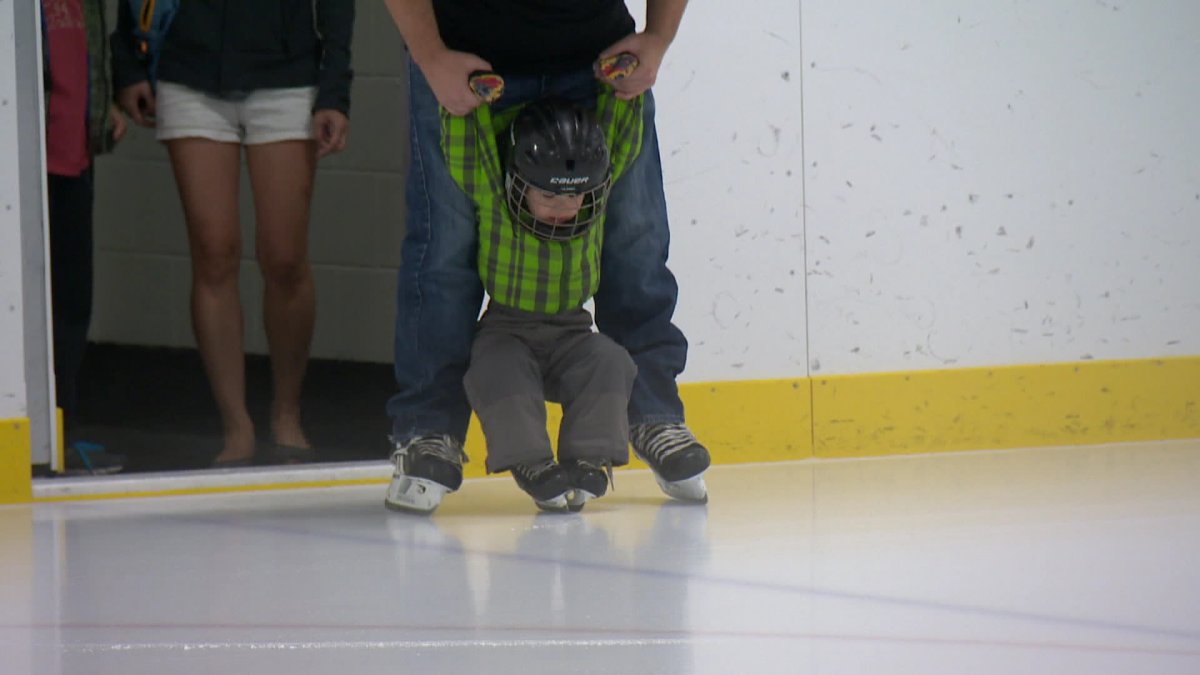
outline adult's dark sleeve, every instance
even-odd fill
[[[351,44],[355,14],[354,0],[315,0],[317,30],[320,37],[321,52],[318,81],[318,90],[314,110],[329,109],[337,110],[348,116],[350,107],[350,91],[353,74],[351,67]]]
[[[148,80],[147,69],[134,50],[133,27],[134,18],[128,0],[118,0],[118,17],[116,27],[110,38],[114,92],[131,85]]]

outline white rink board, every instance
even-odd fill
[[[804,253],[802,218],[802,170],[800,64],[800,6],[795,2],[768,0],[734,10],[722,3],[689,3],[676,41],[669,50],[655,88],[657,120],[672,233],[670,265],[681,285],[676,321],[691,342],[687,369],[681,379],[688,381],[744,380],[805,375],[806,371]],[[645,3],[630,2],[630,9],[641,25]]]
[[[848,373],[1003,364],[1200,354],[1200,96],[1200,42],[1193,31],[1200,22],[1200,4],[1180,2],[931,2],[915,7],[879,1],[804,2],[804,113],[812,373]]]
[[[21,214],[19,182],[14,27],[13,8],[11,2],[0,2],[0,159],[0,208],[0,419],[27,417],[25,383],[22,278]]]

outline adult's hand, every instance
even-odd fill
[[[638,59],[638,67],[628,76],[611,83],[618,99],[629,100],[650,89],[656,80],[658,72],[667,49],[669,42],[652,33],[643,32],[629,35],[609,47],[600,54],[600,59],[626,52],[634,54]]]
[[[115,103],[110,105],[109,117],[111,124],[111,137],[114,144],[119,143],[125,135],[127,130],[127,122],[119,107]]]
[[[313,116],[313,125],[317,143],[317,155],[318,159],[343,150],[346,144],[349,128],[349,120],[342,112],[331,109],[322,109],[316,111]]]
[[[474,54],[446,49],[442,49],[418,64],[440,105],[453,115],[458,116],[467,115],[484,102],[468,87],[468,81],[472,73],[479,71],[491,71],[492,67],[490,63]]]
[[[137,124],[144,127],[151,127],[155,125],[154,118],[156,107],[155,96],[148,81],[144,81],[122,88],[117,94],[117,102],[127,115]]]

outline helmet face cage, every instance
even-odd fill
[[[581,194],[583,198],[580,209],[573,218],[559,223],[554,223],[537,219],[528,207],[527,195],[534,191],[551,192],[529,182],[519,175],[510,172],[506,177],[507,199],[509,209],[516,223],[540,239],[548,241],[566,241],[584,235],[604,214],[611,185],[611,175],[607,175],[601,184],[585,192],[555,193],[558,194]]]
[[[545,100],[531,104],[520,112],[510,128],[508,136],[505,185],[508,207],[516,224],[540,239],[550,241],[566,241],[583,235],[603,216],[612,181],[607,145],[603,132],[589,109],[560,100]],[[538,192],[554,195],[582,195],[581,208],[571,219],[558,223],[538,220],[529,208],[529,195]]]

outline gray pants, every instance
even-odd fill
[[[490,474],[507,470],[515,465],[555,458],[547,432],[545,401],[560,403],[564,409],[558,442],[558,460],[587,459],[621,465],[628,463],[628,404],[637,370],[628,352],[609,338],[592,330],[592,317],[584,308],[557,315],[535,314],[492,304],[480,321],[464,383],[468,399],[481,422],[487,445],[486,469]]]

